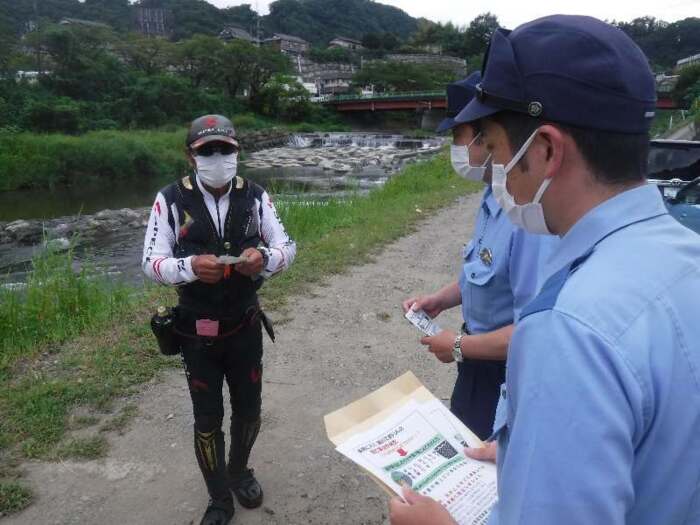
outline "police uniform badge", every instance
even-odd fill
[[[493,258],[491,250],[487,248],[484,248],[479,252],[479,256],[484,265],[491,267],[489,266],[491,266],[493,262]]]

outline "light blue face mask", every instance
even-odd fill
[[[493,196],[512,222],[526,231],[535,234],[552,234],[547,225],[545,220],[543,208],[540,201],[544,193],[553,179],[549,178],[542,181],[532,201],[528,203],[520,205],[516,203],[514,197],[507,191],[507,175],[522,157],[524,156],[539,130],[535,130],[507,165],[497,164],[492,164],[492,184]]]
[[[479,132],[467,146],[461,145],[452,145],[450,150],[451,162],[453,169],[459,176],[468,180],[477,181],[483,180],[491,155],[486,159],[482,165],[478,166],[471,165],[470,160],[470,154],[469,149],[480,136]]]

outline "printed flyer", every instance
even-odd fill
[[[365,398],[326,417],[329,436],[337,446],[337,450],[368,471],[386,488],[399,495],[403,484],[440,502],[460,525],[479,525],[487,523],[489,512],[497,498],[495,465],[470,459],[463,454],[464,446],[481,446],[481,442],[437,399],[428,392],[411,373],[395,380],[409,390],[402,395],[396,393],[396,384],[386,386]],[[347,421],[343,425],[337,422],[344,417],[357,420],[357,425]],[[382,398],[387,406],[382,408]]]

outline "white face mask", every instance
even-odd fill
[[[511,170],[524,155],[537,134],[539,130],[535,130],[507,165],[497,164],[492,164],[492,190],[495,199],[514,224],[531,233],[538,234],[552,234],[546,223],[542,206],[540,200],[551,182],[551,177],[544,180],[537,191],[532,202],[521,205],[516,204],[514,198],[508,191],[506,185],[507,175]]]
[[[491,157],[490,155],[481,166],[474,166],[470,164],[470,156],[469,149],[474,142],[479,138],[480,132],[470,143],[468,146],[458,145],[451,145],[451,163],[454,170],[459,176],[468,180],[479,181],[483,180],[487,165]]]
[[[217,189],[224,187],[236,176],[237,170],[237,153],[226,155],[217,152],[209,156],[195,156],[197,175],[200,179],[202,183],[212,188]]]

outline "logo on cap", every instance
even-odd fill
[[[541,115],[543,111],[543,105],[539,102],[535,101],[528,103],[528,114],[533,117],[537,117]]]
[[[206,120],[206,126],[210,128],[212,128],[216,126],[218,121],[216,117],[208,117]]]

